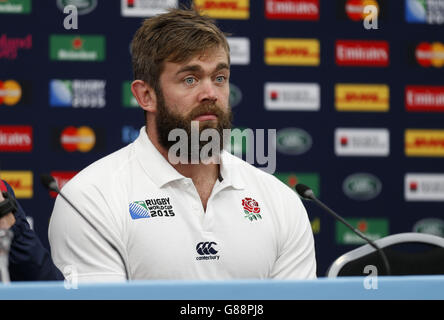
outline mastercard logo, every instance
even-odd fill
[[[444,44],[437,42],[429,43],[425,42],[421,42],[416,48],[415,53],[415,57],[418,64],[424,67],[435,67],[440,68],[444,66]]]
[[[346,13],[349,18],[354,21],[359,21],[365,19],[365,18],[368,14],[364,13],[364,11],[365,7],[370,5],[374,6],[379,10],[378,2],[375,0],[349,0],[346,2],[345,9]]]
[[[17,81],[13,80],[8,80],[6,81],[0,81],[0,105],[4,104],[8,106],[12,106],[16,104],[21,100],[22,96],[22,89],[20,85]]]
[[[65,151],[70,152],[77,152],[75,151],[84,152],[88,152],[93,149],[96,143],[96,136],[94,131],[90,127],[84,126],[76,128],[76,127],[71,126],[66,128],[61,132],[60,141],[62,147]]]

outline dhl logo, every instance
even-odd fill
[[[33,173],[30,171],[0,171],[0,177],[4,180],[10,184],[14,191],[16,198],[21,199],[29,199],[33,197]]]
[[[249,0],[193,0],[196,7],[201,13],[217,19],[249,19]]]
[[[389,109],[389,86],[382,84],[336,84],[335,89],[335,108],[339,111],[352,111],[375,112],[387,112]]]
[[[421,156],[440,157],[444,157],[444,130],[429,130],[413,129],[409,129],[405,131],[405,154],[408,156]]]
[[[318,66],[320,63],[320,42],[316,39],[289,39],[267,38],[265,41],[265,63],[268,65],[290,65],[313,66]]]

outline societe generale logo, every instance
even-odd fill
[[[33,147],[33,128],[30,126],[0,126],[0,152],[31,152]]]
[[[389,156],[390,150],[390,146],[389,131],[384,128],[337,128],[335,131],[335,154],[338,156],[380,156],[382,157]]]
[[[335,52],[336,64],[340,66],[359,66],[382,67],[387,67],[389,64],[389,43],[386,41],[367,41],[361,40],[357,41],[351,40],[337,40],[336,45]]]
[[[316,83],[281,83],[267,82],[264,86],[264,97],[265,109],[273,111],[319,111],[320,107],[320,85]]]
[[[320,62],[320,43],[318,39],[303,39],[289,38],[285,39],[281,38],[265,38],[265,63],[268,65],[284,65],[307,66],[319,66]]]
[[[343,84],[339,83],[335,85],[335,107],[337,111],[374,112],[387,112],[389,109],[389,98],[390,94],[388,85],[382,84]]]
[[[297,20],[309,20],[314,21],[319,20],[319,15],[320,9],[319,0],[265,0],[265,15],[267,19],[274,19]]]
[[[78,128],[73,126],[69,126],[64,129],[61,133],[60,140],[61,145],[64,150],[68,152],[73,152],[77,151],[82,152],[87,152],[91,151],[94,147],[96,143],[96,136],[94,130],[86,126],[82,126]]]
[[[405,155],[412,157],[418,156],[431,157],[444,157],[444,130],[422,129],[407,129],[405,132]]]
[[[405,106],[407,111],[430,112],[444,112],[444,86],[406,86],[405,93]]]
[[[216,19],[249,19],[250,13],[250,5],[249,0],[193,0],[196,7],[201,13],[209,16]]]
[[[406,201],[444,201],[444,174],[440,173],[407,173],[404,178],[404,195]]]

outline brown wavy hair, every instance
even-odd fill
[[[179,63],[184,62],[203,52],[220,46],[226,50],[229,62],[229,46],[225,35],[216,25],[212,19],[199,13],[194,7],[188,9],[184,8],[176,9],[171,9],[167,12],[145,20],[135,34],[131,44],[132,59],[134,79],[143,80],[155,90],[156,94],[160,93],[160,88],[159,79],[162,72],[165,62],[172,62]]]

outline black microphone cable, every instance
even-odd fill
[[[308,186],[301,184],[296,184],[295,188],[298,194],[304,199],[312,200],[318,205],[325,210],[335,217],[335,218],[346,226],[361,238],[363,239],[377,251],[381,258],[383,262],[387,275],[391,275],[391,271],[388,260],[385,254],[381,248],[377,244],[351,225],[344,219],[318,199],[316,197],[313,192]]]

